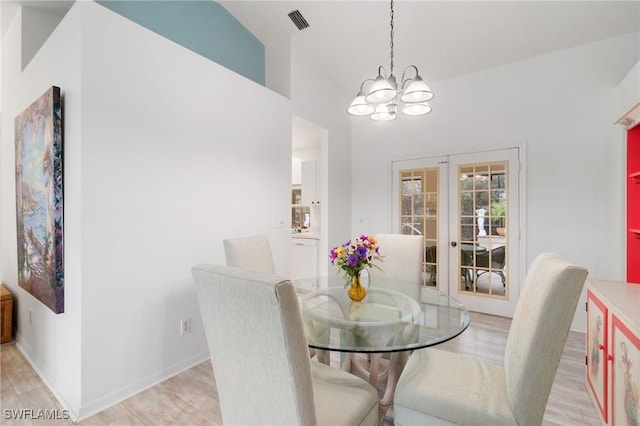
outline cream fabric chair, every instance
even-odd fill
[[[267,237],[262,234],[257,236],[243,237],[223,240],[223,244],[225,253],[227,266],[239,267],[246,270],[271,274],[275,274],[275,270],[272,253],[269,241]],[[317,356],[320,361],[329,362],[328,353],[309,348],[309,353],[310,357]]]
[[[435,349],[420,349],[411,355],[399,380],[394,397],[394,416],[396,425],[437,425],[452,424],[475,425],[541,425],[547,401],[575,311],[587,274],[587,270],[570,264],[560,256],[548,253],[539,255],[532,264],[525,279],[512,322],[506,345],[503,366],[467,355],[447,352]]]
[[[252,271],[274,274],[275,270],[272,253],[269,241],[267,237],[263,235],[256,236],[228,239],[223,240],[223,244],[225,253],[227,266],[233,266],[238,267]]]
[[[209,265],[193,267],[192,271],[213,367],[223,421],[227,425],[375,425],[378,417],[378,395],[374,388],[362,380],[350,374],[309,359],[297,295],[291,283],[274,275],[257,273],[238,268]]]
[[[421,286],[415,284],[422,284],[423,238],[419,235],[409,235],[377,233],[375,237],[378,241],[380,253],[385,259],[377,265],[383,270],[372,268],[368,269],[370,277],[369,282],[369,287],[380,287],[397,291],[419,302],[421,301]],[[370,382],[380,386],[385,380],[394,382],[404,367],[410,352],[404,351],[391,354],[373,354],[367,357],[368,362],[363,362],[363,357],[350,354],[345,356],[344,368],[369,377]],[[413,341],[417,340],[419,329],[409,325],[403,332],[393,337],[394,340]],[[387,386],[381,401],[381,416],[383,416],[391,402],[393,395],[392,393],[394,386]],[[385,282],[385,280],[377,279],[383,277],[413,283],[408,285],[400,282]]]
[[[380,254],[384,256],[384,261],[379,264],[383,271],[378,270],[375,268],[370,268],[370,274],[374,281],[376,276],[384,276],[403,281],[418,283],[422,282],[423,243],[423,236],[417,235],[387,234],[380,233],[374,236],[378,240],[379,246]]]

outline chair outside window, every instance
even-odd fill
[[[436,271],[437,263],[437,249],[436,245],[430,245],[425,248],[425,259],[430,268],[429,277],[429,281],[430,285],[435,286],[437,285],[436,279],[437,275],[437,269]]]
[[[504,288],[506,285],[504,272],[505,262],[505,255],[506,247],[502,246],[489,251],[476,254],[476,277],[479,278],[482,274],[489,273],[493,273],[498,274],[501,278],[503,286]]]

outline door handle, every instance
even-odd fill
[[[450,243],[451,247],[455,247],[457,246],[457,242],[455,241],[453,241]]]

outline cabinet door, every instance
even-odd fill
[[[317,187],[317,161],[308,161],[302,162],[302,201],[303,205],[310,206],[319,204],[319,199]]]
[[[608,372],[607,358],[608,352],[607,348],[608,312],[607,308],[599,298],[589,290],[587,292],[587,332],[586,339],[587,381],[592,395],[597,403],[601,416],[607,424],[608,402],[607,394]]]
[[[318,276],[317,267],[318,269],[318,241],[313,239],[292,238],[292,260],[291,279],[293,280],[305,278],[313,278]]]
[[[610,351],[613,359],[611,375],[611,425],[640,425],[640,339],[637,333],[633,333],[614,313],[612,319],[612,334]]]

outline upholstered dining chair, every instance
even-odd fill
[[[228,425],[375,425],[378,417],[378,395],[373,387],[356,376],[309,359],[298,298],[291,282],[271,274],[264,274],[227,266],[202,265],[191,268],[212,362],[223,422]]]
[[[273,258],[270,244],[268,239],[264,234],[255,236],[227,239],[223,240],[223,244],[225,253],[227,266],[235,266],[252,271],[268,273],[275,273]]]
[[[374,268],[369,269],[370,280],[369,285],[374,287],[382,285],[382,280],[376,280],[377,277],[383,277],[388,279],[384,285],[387,289],[396,290],[417,301],[421,302],[421,286],[411,285],[407,286],[402,283],[394,283],[393,280],[404,281],[416,284],[422,284],[422,272],[424,244],[422,235],[412,235],[376,233],[375,237],[378,241],[380,253],[383,257],[383,262],[379,263],[381,270]],[[401,371],[408,357],[409,352],[400,352],[392,355],[388,354],[380,354],[370,355],[368,365],[363,363],[355,356],[351,354],[346,356],[351,369],[375,378],[379,381],[385,381],[394,363],[396,371]],[[400,338],[406,340],[418,337],[409,333],[394,337],[394,339]],[[369,371],[374,369],[379,371]]]
[[[263,235],[256,235],[258,236],[243,237],[223,240],[223,243],[227,266],[239,267],[246,270],[271,274],[275,274],[275,270],[270,243],[267,237]],[[317,356],[320,361],[328,362],[328,353],[309,348],[308,352],[311,357]]]
[[[384,256],[384,260],[379,265],[383,271],[372,268],[370,270],[370,275],[374,281],[376,276],[383,276],[403,281],[418,283],[422,283],[423,241],[423,237],[419,235],[410,235],[377,233],[375,237],[378,241],[380,253]]]
[[[541,425],[547,401],[574,314],[588,271],[580,266],[574,266],[557,254],[546,253],[538,256],[531,265],[523,284],[508,336],[502,365],[471,356],[434,349],[422,349],[413,352],[400,376],[394,396],[394,419],[396,425],[439,425],[452,424],[475,425]]]

